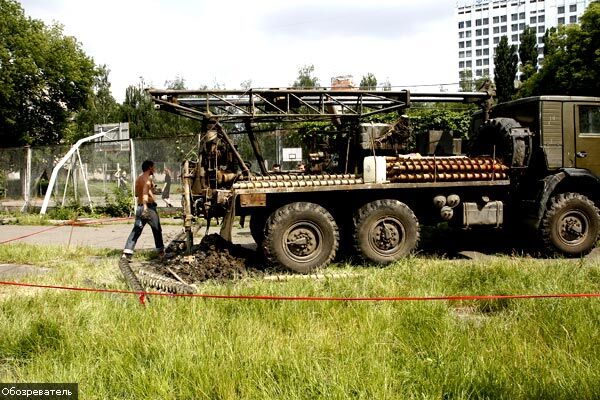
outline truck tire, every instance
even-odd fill
[[[407,205],[397,200],[385,199],[374,201],[363,206],[356,213],[354,219],[354,238],[355,248],[364,259],[380,264],[388,264],[410,254],[417,246],[419,239],[419,224],[415,215]]]
[[[558,253],[568,256],[580,256],[592,251],[600,235],[600,212],[593,202],[585,196],[577,193],[563,193],[553,197],[541,222],[541,233],[545,248],[550,252]]]
[[[335,221],[329,212],[318,204],[304,202],[286,204],[271,214],[265,224],[265,234],[262,246],[265,256],[270,263],[301,273],[308,273],[314,270],[325,266],[331,262],[335,256],[339,245],[339,230]]]
[[[503,163],[509,166],[524,166],[528,150],[526,142],[520,140],[512,142],[511,133],[511,128],[521,128],[521,125],[515,120],[511,118],[495,118],[487,121],[482,125],[471,143],[469,155],[474,156],[478,156],[482,155],[491,156],[495,154],[497,158],[501,159]]]
[[[255,242],[257,246],[257,248],[261,248],[262,243],[264,239],[264,230],[267,216],[261,213],[253,214],[250,219],[249,226],[250,231],[251,235]]]

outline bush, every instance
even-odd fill
[[[125,217],[130,215],[133,209],[132,204],[132,194],[130,190],[121,188],[114,188],[112,194],[107,194],[105,198],[106,200],[106,205],[102,207],[98,207],[98,211],[111,217]]]

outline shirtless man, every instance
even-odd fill
[[[123,253],[123,258],[131,259],[137,241],[141,234],[146,223],[150,224],[153,233],[156,249],[161,257],[164,256],[164,246],[162,236],[162,231],[153,192],[154,184],[152,180],[152,176],[154,172],[154,163],[150,160],[145,160],[142,164],[142,173],[136,178],[135,187],[135,194],[137,201],[134,226],[127,240]]]

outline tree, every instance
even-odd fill
[[[536,72],[538,52],[537,45],[537,37],[535,28],[533,28],[526,26],[521,35],[520,43],[518,52],[521,64],[520,69],[521,71],[520,80],[525,81]]]
[[[552,44],[551,37],[556,34],[558,28],[552,27],[548,29],[547,29],[544,35],[543,40],[543,54],[544,58],[548,55],[552,54],[553,53],[555,49],[552,48]]]
[[[460,91],[463,92],[470,92],[474,91],[475,82],[474,82],[472,70],[470,69],[465,69],[467,70],[460,71],[459,74],[459,83]]]
[[[392,90],[392,86],[390,80],[389,82],[389,78],[385,78],[387,79],[381,84],[383,92],[384,91],[390,91]]]
[[[367,74],[363,76],[360,82],[359,86],[361,90],[376,90],[377,86],[377,80],[374,74],[372,73],[367,73]]]
[[[494,82],[496,87],[496,92],[499,103],[510,100],[513,96],[515,92],[514,83],[517,70],[518,62],[517,50],[515,45],[508,46],[508,40],[506,36],[502,36],[496,50],[494,58],[495,72]]]
[[[126,90],[126,94],[123,106],[124,119],[129,123],[130,136],[134,138],[163,137],[170,137],[186,135],[190,135],[199,132],[200,128],[199,122],[188,118],[162,111],[155,110],[153,101],[145,90],[146,84],[142,77],[137,85],[130,85]],[[184,78],[177,77],[173,80],[164,82],[167,89],[180,90],[187,89]]]
[[[524,95],[582,95],[597,96],[600,91],[600,40],[600,1],[593,1],[582,16],[580,25],[573,24],[560,26],[555,32],[549,32],[546,40],[545,56],[542,67],[536,74],[526,81],[522,91]]]
[[[109,79],[110,71],[106,65],[102,65],[97,68],[96,77],[94,81],[93,91],[89,98],[86,108],[77,113],[75,120],[75,126],[65,137],[69,142],[73,142],[81,138],[89,135],[93,130],[94,124],[103,124],[121,122],[122,118],[121,106],[116,101],[112,95],[110,89],[111,85]]]
[[[315,88],[319,86],[319,81],[317,77],[313,76],[315,70],[314,65],[306,65],[299,68],[298,72],[298,76],[292,86],[293,88],[306,89],[310,89]]]
[[[129,124],[130,136],[133,138],[157,136],[159,118],[149,95],[144,91],[145,83],[141,77],[138,85],[130,85],[126,90],[125,99],[123,103],[123,110],[126,120]]]
[[[64,136],[73,113],[87,105],[97,71],[92,60],[83,51],[79,42],[73,37],[64,36],[61,25],[46,26],[40,21],[26,17],[20,4],[14,0],[0,0],[0,131],[3,137],[2,146],[36,145],[60,142]]]

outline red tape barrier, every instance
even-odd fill
[[[67,226],[81,226],[93,224],[102,224],[108,222],[113,222],[131,219],[133,219],[129,217],[123,217],[119,218],[112,218],[100,220],[81,221],[73,220],[44,229],[33,233],[10,239],[0,242],[0,244],[3,244],[19,240],[45,232],[62,227]]]
[[[600,297],[600,293],[551,294],[525,295],[467,295],[449,296],[415,297],[406,296],[400,297],[352,297],[348,298],[340,297],[312,297],[249,295],[227,295],[205,294],[173,294],[158,292],[142,292],[113,289],[99,289],[25,283],[0,281],[0,285],[4,285],[26,287],[102,293],[134,294],[138,296],[141,304],[145,306],[145,298],[147,295],[168,297],[196,297],[209,299],[263,300],[286,301],[336,301],[340,302],[359,301],[436,301],[487,300],[510,299],[535,299],[558,298],[596,298]]]

